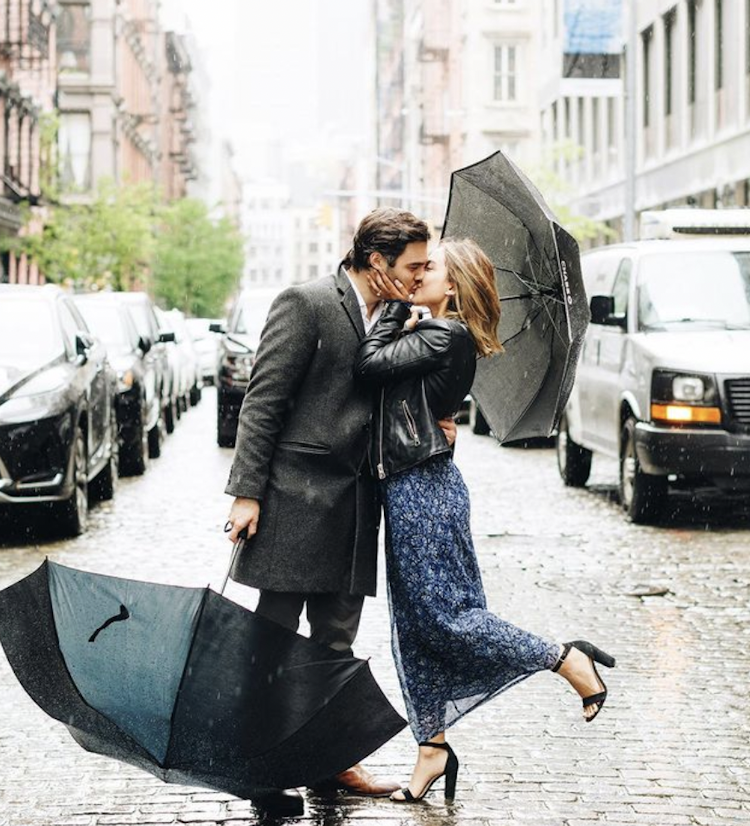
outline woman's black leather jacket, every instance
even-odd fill
[[[456,320],[439,318],[420,321],[412,332],[403,332],[403,327],[410,315],[410,304],[394,300],[388,303],[376,325],[360,344],[355,367],[355,379],[380,388],[375,407],[372,435],[372,459],[379,478],[410,468],[433,456],[452,451],[436,421],[455,413],[472,386],[476,368],[476,348],[467,328]]]

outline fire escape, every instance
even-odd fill
[[[12,206],[25,199],[35,204],[39,197],[39,110],[33,99],[23,92],[23,86],[33,81],[34,75],[44,70],[49,59],[50,32],[53,19],[52,4],[46,0],[0,0],[0,154],[2,161],[0,176],[2,203],[0,221],[16,228],[21,225],[18,210]]]

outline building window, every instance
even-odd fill
[[[688,25],[688,101],[690,105],[695,104],[696,98],[697,44],[696,9],[696,0],[689,0],[687,9]]]
[[[585,146],[585,103],[583,97],[578,97],[578,144],[581,148]]]
[[[676,9],[672,8],[663,18],[665,51],[664,72],[664,99],[665,115],[670,116],[673,111],[673,90],[674,52],[674,36]]]
[[[309,265],[308,270],[310,279],[319,277],[318,276],[318,266],[316,265]]]
[[[58,145],[60,156],[60,184],[64,192],[85,192],[91,188],[91,117],[89,113],[61,113],[59,120]]]
[[[723,88],[723,70],[724,66],[723,55],[723,0],[715,0],[715,88],[717,91]]]
[[[309,252],[310,254],[314,254],[318,252],[318,243],[316,242],[311,242],[309,245]]]
[[[507,102],[516,100],[517,46],[505,44],[494,46],[494,100]]]
[[[592,145],[594,154],[598,154],[600,147],[600,135],[599,112],[599,98],[592,98]]]
[[[62,3],[60,9],[56,27],[58,63],[61,71],[88,72],[90,67],[90,5],[78,3]]]
[[[643,121],[644,127],[649,127],[650,123],[650,102],[651,80],[651,48],[653,37],[653,26],[650,26],[642,32],[643,64],[643,86],[644,90],[643,101]]]
[[[615,98],[611,97],[607,99],[607,144],[610,151],[610,155],[614,157],[617,144],[616,102]]]
[[[566,97],[564,100],[564,139],[569,141],[572,137],[571,126],[570,98]]]

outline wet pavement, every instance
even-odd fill
[[[604,674],[611,694],[594,724],[583,723],[578,697],[556,676],[541,673],[475,711],[450,730],[449,738],[461,761],[456,802],[446,806],[438,790],[422,805],[402,807],[384,800],[321,797],[306,791],[306,816],[283,821],[307,826],[531,823],[535,826],[750,824],[750,627],[750,503],[729,502],[707,494],[698,504],[677,496],[660,528],[626,524],[616,500],[616,465],[595,460],[591,486],[585,490],[565,489],[559,480],[553,450],[504,448],[461,427],[456,457],[472,493],[473,527],[490,607],[520,626],[555,639],[590,639],[618,657],[618,669]],[[57,562],[107,574],[194,586],[221,585],[231,549],[221,533],[230,500],[222,493],[232,454],[215,446],[215,395],[209,390],[200,406],[187,412],[144,478],[122,480],[115,500],[92,509],[90,531],[80,540],[21,542],[23,535],[0,541],[0,588],[34,570],[46,556]],[[142,771],[81,751],[61,725],[46,717],[22,690],[0,654],[0,826],[123,826],[127,824],[219,824],[235,826],[265,822],[248,802],[205,790],[164,784]],[[373,672],[396,707],[403,709],[389,650],[386,604],[381,580],[381,597],[367,602],[355,653],[370,658]],[[370,769],[406,781],[415,749],[406,730],[365,762]],[[252,608],[254,593],[231,583],[226,594]]]

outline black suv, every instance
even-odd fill
[[[271,304],[279,293],[278,289],[257,288],[243,290],[235,301],[226,326],[216,323],[210,325],[210,331],[222,333],[217,370],[218,403],[217,410],[217,442],[220,447],[233,447],[235,443],[240,409],[246,392],[259,341]]]
[[[71,299],[58,287],[0,285],[0,505],[16,507],[41,503],[55,511],[54,518],[65,534],[77,535],[86,530],[89,498],[110,499],[114,494],[118,472],[117,426],[115,409],[116,375],[108,362],[103,344],[93,337]]]
[[[147,468],[149,457],[149,445],[148,434],[159,426],[161,402],[157,386],[157,375],[153,360],[148,355],[151,348],[150,341],[139,335],[127,307],[107,293],[74,296],[74,301],[89,327],[107,348],[108,358],[117,374],[117,416],[121,475],[141,475]]]

